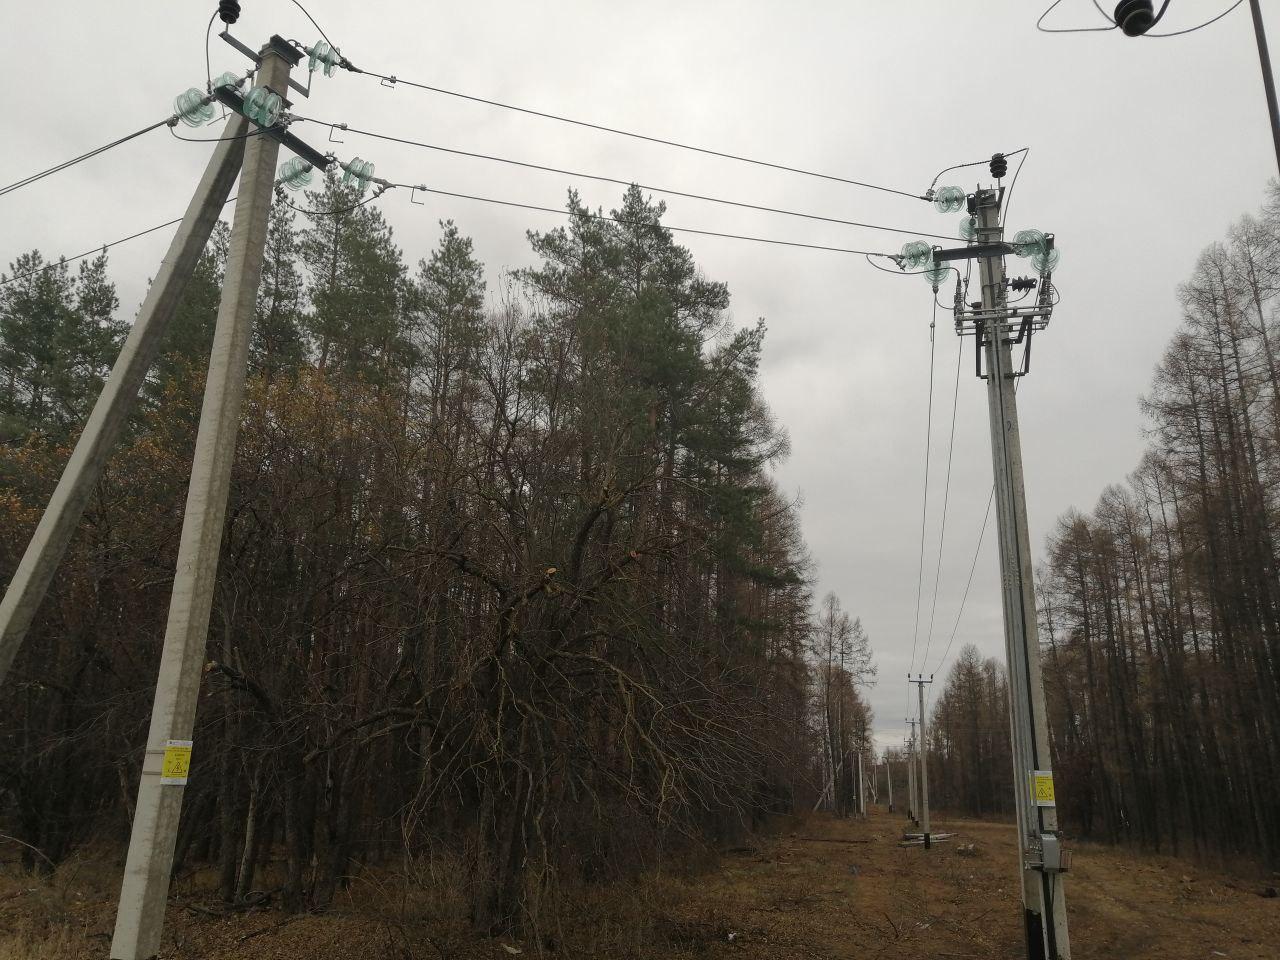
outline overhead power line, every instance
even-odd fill
[[[80,155],[0,188],[0,197],[16,190],[67,169],[79,163],[108,151],[156,129],[170,124],[174,119],[170,116]]]
[[[624,186],[635,185],[650,192],[758,211],[842,225],[952,241],[962,239],[953,235],[943,235],[833,217],[759,204],[716,197],[619,178],[570,170],[542,164],[444,146],[330,122],[310,117],[296,116],[297,120],[303,120],[355,134],[394,143],[470,158],[483,160],[570,177]]]
[[[83,252],[69,257],[61,257],[37,269],[9,277],[0,278],[0,285],[4,285],[31,277],[55,268],[62,263],[71,263],[130,241],[180,223],[183,218],[179,217],[107,243],[101,244]],[[224,202],[224,206],[234,201],[237,197],[233,196]]]
[[[888,253],[778,239],[663,224],[649,224],[642,221],[632,221],[584,211],[568,211],[557,208],[430,188],[420,184],[392,183],[391,186],[422,192],[565,216],[577,217],[632,226],[652,226],[658,229],[674,232],[739,240],[781,246],[867,256],[893,257]]]
[[[346,62],[347,69],[376,78],[390,85],[404,85],[439,94],[572,125],[724,159],[845,184],[921,200],[929,199],[920,194],[881,185],[732,153],[639,133],[511,104],[440,87],[364,70]]]

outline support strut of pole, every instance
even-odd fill
[[[229,121],[163,260],[122,349],[84,427],[58,483],[0,603],[0,684],[4,681],[41,604],[101,475],[107,460],[135,406],[139,389],[157,354],[187,284],[222,211],[241,167],[248,121],[237,115]]]

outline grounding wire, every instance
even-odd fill
[[[1018,164],[1011,179],[1010,184],[1005,193],[1004,201],[1002,205],[1000,221],[1002,228],[1007,222],[1008,209],[1011,202],[1012,195],[1023,165],[1029,154],[1030,148],[1026,148],[1019,160]]]
[[[996,487],[994,481],[990,491],[982,526],[974,553],[965,587],[950,637],[941,657],[932,673],[940,673],[946,661],[955,639],[971,587],[976,566],[990,518],[991,508],[994,498]],[[1013,389],[1016,394],[1022,381],[1015,379]],[[1029,343],[1023,350],[1029,349]]]
[[[0,188],[0,196],[2,196],[69,168],[83,161],[103,153],[163,126],[169,125],[175,120],[172,115],[161,120],[64,162]]]
[[[947,467],[944,485],[944,497],[940,525],[939,541],[930,619],[925,650],[922,659],[922,665],[928,662],[935,622],[942,564],[944,550],[949,498],[949,491],[952,469],[956,420],[958,407],[958,394],[963,346],[963,338],[957,337],[958,347],[953,396],[953,408],[949,434]]]
[[[942,169],[934,178],[930,186],[930,191],[934,188],[942,175],[950,171],[974,166],[984,166],[992,163],[992,158],[987,158],[982,160],[956,164]],[[1024,147],[1013,151],[1009,151],[1002,153],[1006,158],[1029,151],[1029,147]]]
[[[206,73],[207,81],[206,93],[212,94],[213,90],[211,67],[211,55],[210,51],[212,26],[219,13],[219,9],[215,9],[211,15],[206,29],[205,44]]]
[[[1237,0],[1234,4],[1213,18],[1193,27],[1167,33],[1150,33],[1144,34],[1145,37],[1158,38],[1163,38],[1179,36],[1195,32],[1208,26],[1223,18],[1240,6],[1243,0]]]
[[[245,133],[231,136],[224,136],[208,138],[202,137],[187,137],[177,133],[174,127],[170,125],[169,129],[171,134],[174,138],[185,142],[202,143],[217,143],[223,141],[230,141],[253,138],[267,133],[274,128],[257,127]]]
[[[1051,33],[1106,32],[1117,28],[1117,24],[1112,20],[1109,26],[1103,27],[1059,28],[1045,28],[1042,23],[1063,0],[1055,0],[1052,4],[1043,12],[1037,21],[1036,27],[1040,32]]]
[[[310,210],[297,206],[286,198],[283,201],[286,205],[297,212],[313,217],[324,216],[336,216],[351,212],[377,199],[385,193],[385,189],[379,189],[366,198],[342,208],[336,208],[332,210]]]
[[[426,187],[420,184],[391,183],[390,186],[419,191],[438,195],[489,203],[516,208],[615,223],[622,225],[649,226],[673,232],[741,240],[766,244],[867,256],[874,256],[892,259],[893,255],[887,253],[777,239],[661,224],[650,224],[643,221],[634,221],[581,211],[568,211],[557,208],[468,194]]]
[[[1109,26],[1063,29],[1042,27],[1043,21],[1063,0],[1056,0],[1043,12],[1036,25],[1041,32],[1054,33],[1105,32],[1116,29],[1120,26],[1114,20],[1097,1],[1093,0],[1093,5],[1108,22]],[[1198,31],[1222,19],[1242,4],[1244,0],[1237,0],[1230,7],[1210,19],[1192,27],[1166,33],[1144,33],[1139,36],[1143,38],[1166,38],[1180,36]],[[1169,0],[1165,0],[1159,11],[1154,17],[1151,25],[1153,26],[1161,20],[1169,5]]]
[[[830,223],[936,239],[951,240],[961,239],[953,235],[942,235],[895,227],[849,220],[741,201],[732,200],[646,184],[624,179],[576,171],[509,158],[453,148],[332,123],[314,118],[300,116],[296,118],[351,133],[400,144],[476,159],[484,160],[571,177],[624,186],[634,185],[650,192],[730,206]]]
[[[68,257],[62,257],[39,268],[9,277],[0,278],[0,285],[4,285],[49,271],[64,263],[71,263],[116,246],[180,223],[184,218],[180,217],[107,243],[101,244],[81,253]],[[237,197],[233,196],[224,202],[224,206],[234,201]]]
[[[332,48],[337,49],[323,29],[302,3],[297,0],[291,0],[296,7],[303,12],[303,13],[321,35],[321,36]]]
[[[940,673],[943,666],[946,662],[958,631],[972,583],[976,566],[989,522],[992,504],[994,500],[995,486],[993,482],[989,496],[981,530],[973,556],[969,573],[955,621],[945,649],[935,669],[935,673]]]
[[[638,133],[489,99],[448,89],[364,70],[347,63],[347,69],[397,85],[401,84],[431,92],[608,133],[762,167],[788,172],[922,200],[926,198],[922,195],[885,186],[731,153]]]
[[[919,563],[915,620],[911,661],[911,668],[914,669],[917,648],[920,613],[923,585],[923,571],[927,522],[927,514],[931,453],[932,417],[936,338],[936,326],[937,304],[935,299],[930,327],[930,340],[925,462],[923,488]]]

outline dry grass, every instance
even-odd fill
[[[952,821],[944,825],[958,837],[927,852],[895,845],[902,819],[881,814],[861,823],[815,818],[725,856],[715,868],[696,876],[665,875],[585,889],[562,890],[542,904],[542,925],[520,941],[478,939],[467,929],[465,872],[446,856],[409,864],[401,870],[368,870],[355,877],[325,915],[288,916],[269,908],[218,918],[185,908],[213,901],[214,877],[208,873],[185,878],[177,887],[160,957],[209,960],[314,960],[331,957],[370,960],[512,960],[517,957],[600,958],[615,960],[765,960],[859,957],[868,960],[935,960],[1021,956],[1020,907],[1013,867],[1013,827],[1000,823]],[[1079,960],[1200,960],[1222,956],[1237,960],[1273,960],[1280,955],[1280,899],[1261,898],[1262,880],[1198,868],[1185,861],[1078,843],[1068,890],[1074,956]],[[13,875],[0,878],[0,960],[99,960],[107,953],[119,866],[110,859],[67,865],[43,882]]]

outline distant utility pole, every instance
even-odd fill
[[[924,702],[924,685],[932,682],[932,678],[925,680],[921,674],[913,683],[917,684],[919,713],[918,720],[919,744],[920,824],[925,849],[929,849],[931,845],[929,814],[926,735],[926,724]]]
[[[858,813],[860,817],[865,818],[866,814],[866,792],[867,786],[864,774],[863,752],[860,747],[857,754],[858,804]]]
[[[886,777],[887,785],[888,811],[891,815],[894,811],[894,806],[892,784],[892,766],[891,759],[886,751],[885,760]]]
[[[979,260],[982,304],[966,305],[957,289],[956,333],[976,336],[978,373],[987,380],[1010,700],[1010,712],[1027,952],[1029,960],[1070,960],[1063,873],[1066,864],[1058,830],[1050,756],[1020,442],[1015,381],[1028,371],[1031,335],[1046,326],[1053,307],[1052,269],[1056,258],[1053,237],[1032,230],[1015,237],[1016,247],[1002,241],[1001,213],[1003,189],[980,189],[969,197],[969,214],[974,218],[975,240],[964,248],[934,251],[935,263],[971,258]],[[1033,307],[1010,306],[1003,258],[1008,254],[1031,255],[1040,272],[1038,299]],[[999,181],[1007,167],[1003,155],[992,158],[992,175]],[[1020,371],[1012,363],[1012,345],[1027,344]],[[1014,280],[1021,290],[1035,287],[1035,280]]]
[[[915,762],[915,720],[908,719],[911,732],[907,744],[908,801],[907,810],[908,817],[913,823],[918,822],[918,793],[916,781]]]
[[[157,685],[110,956],[115,960],[149,960],[159,951],[178,823],[190,759],[191,743],[246,375],[252,327],[263,264],[280,142],[272,136],[247,138],[195,450]],[[284,98],[289,88],[290,69],[300,61],[300,52],[281,38],[275,37],[260,51],[257,83]]]

